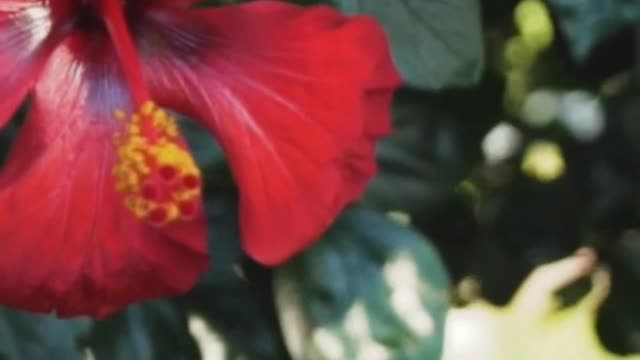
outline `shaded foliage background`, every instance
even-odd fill
[[[395,132],[378,146],[380,173],[371,183],[362,201],[347,210],[319,243],[279,269],[266,269],[252,262],[241,252],[237,224],[236,189],[220,148],[201,128],[186,120],[182,127],[206,176],[206,204],[210,226],[210,247],[213,267],[188,296],[138,304],[103,321],[80,319],[67,321],[5,309],[0,312],[0,359],[264,359],[440,359],[447,307],[470,300],[457,285],[471,279],[485,298],[497,304],[505,304],[528,272],[538,264],[564,257],[583,245],[594,246],[612,274],[612,290],[598,317],[599,335],[610,351],[620,353],[640,352],[640,230],[639,226],[640,128],[640,58],[640,3],[627,0],[479,0],[326,0],[348,14],[365,13],[380,19],[389,34],[396,62],[407,84],[396,96],[393,112]],[[22,119],[22,112],[0,134],[0,155],[5,155]],[[562,294],[568,303],[587,291],[588,285],[579,283]],[[206,2],[206,6],[235,3],[223,0]],[[324,1],[297,1],[308,5]]]

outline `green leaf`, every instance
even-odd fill
[[[226,156],[217,141],[205,127],[196,121],[186,118],[181,118],[179,124],[182,133],[188,143],[195,160],[202,172],[207,182],[210,186],[234,188],[235,184],[227,162]]]
[[[451,116],[437,108],[421,93],[404,91],[398,94],[394,106],[393,122],[394,131],[390,136],[382,140],[378,145],[377,158],[380,168],[378,175],[370,183],[362,200],[364,204],[383,211],[394,210],[413,212],[435,206],[448,197],[459,181],[463,179],[467,171],[464,149],[467,145],[463,141],[459,127]],[[464,131],[468,133],[472,130],[468,125]]]
[[[640,2],[633,0],[548,0],[560,21],[560,26],[569,40],[570,50],[576,59],[583,60],[589,55],[590,50],[605,38],[613,34],[624,26],[635,23],[640,20]]]
[[[4,128],[0,130],[0,165],[2,165],[6,159],[10,148],[18,132],[18,126],[13,122],[9,122]]]
[[[405,359],[439,359],[442,348],[445,314],[448,308],[449,280],[437,253],[427,240],[411,229],[395,224],[383,216],[366,209],[351,209],[346,211],[324,238],[311,248],[276,271],[275,290],[281,323],[286,341],[293,358],[303,360],[328,359],[369,359],[382,358]]]
[[[269,289],[269,281],[264,279],[255,282],[246,276],[241,265],[243,258],[240,242],[237,211],[237,200],[234,194],[224,194],[209,192],[206,201],[209,229],[209,248],[212,264],[211,270],[203,278],[198,286],[184,300],[190,312],[195,314],[207,324],[209,329],[222,344],[225,359],[249,359],[254,360],[287,359],[285,349],[279,337],[279,330],[276,317],[272,308],[271,297],[263,291],[265,287]],[[221,358],[222,354],[218,353],[216,359]]]
[[[405,80],[411,85],[426,89],[439,89],[452,86],[465,86],[474,84],[480,77],[484,64],[484,53],[479,5],[476,0],[441,0],[437,1],[421,0],[333,0],[341,10],[353,14],[359,13],[371,15],[381,21],[389,36],[395,61]]]
[[[178,306],[167,300],[162,300],[131,306],[126,310],[101,321],[97,321],[88,339],[88,345],[92,350],[96,360],[199,360],[200,358],[197,346],[189,334],[186,315]]]
[[[223,345],[224,357],[219,359],[246,359],[257,360],[286,359],[286,352],[279,338],[277,323],[269,313],[269,309],[261,298],[261,294],[254,286],[246,280],[238,278],[236,280],[227,282],[225,287],[221,284],[215,287],[207,286],[199,286],[189,298],[189,309],[207,323],[210,330]]]
[[[181,132],[187,141],[194,157],[199,167],[205,171],[216,169],[226,164],[226,158],[221,148],[210,133],[201,125],[195,121],[185,118],[181,118],[179,122]]]
[[[90,323],[88,319],[62,320],[58,319],[53,316],[34,314],[4,308],[0,310],[0,360],[47,360],[52,359],[79,360],[84,359],[84,352],[77,340],[80,335],[87,330]]]
[[[243,257],[238,226],[238,216],[237,195],[233,192],[228,192],[208,191],[205,195],[205,205],[208,227],[208,248],[211,260],[211,265],[210,269],[201,279],[200,284],[214,287],[219,286],[226,287],[229,281],[236,281],[238,278],[237,269]]]

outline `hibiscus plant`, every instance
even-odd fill
[[[638,154],[637,60],[639,7],[634,1],[587,0],[0,0],[0,359],[195,360],[253,359],[296,360],[452,360],[637,358],[640,351],[639,283]]]

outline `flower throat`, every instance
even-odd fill
[[[178,221],[191,219],[197,214],[201,195],[201,174],[193,159],[173,117],[153,102],[147,89],[137,52],[124,16],[124,3],[120,0],[100,0],[98,8],[100,16],[112,41],[116,54],[130,89],[134,111],[130,113],[123,109],[114,109],[114,116],[123,123],[121,129],[114,138],[118,161],[112,172],[116,179],[116,190],[122,194],[124,203],[134,216],[157,226],[162,226]],[[87,6],[95,6],[93,2]]]

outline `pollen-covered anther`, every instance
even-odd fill
[[[114,138],[117,151],[118,161],[113,173],[116,178],[116,190],[123,194],[125,205],[136,217],[148,221],[152,224],[159,226],[180,220],[189,220],[196,214],[201,194],[201,174],[180,134],[176,121],[170,114],[148,101],[137,112],[128,115],[123,110],[116,110],[113,115],[118,119],[126,122],[121,130]]]

